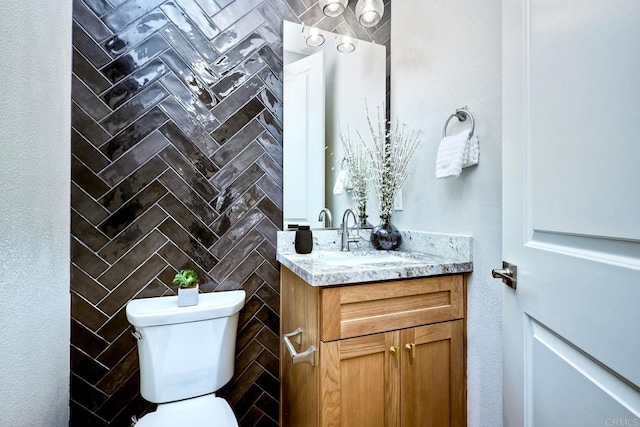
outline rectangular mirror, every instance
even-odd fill
[[[283,25],[284,57],[284,152],[283,181],[284,200],[283,213],[285,230],[289,224],[308,224],[315,228],[323,228],[326,224],[319,220],[319,212],[326,207],[334,214],[334,226],[339,226],[339,217],[347,207],[356,207],[347,188],[336,188],[336,180],[341,170],[345,168],[340,132],[349,133],[354,141],[358,139],[356,129],[366,138],[369,134],[364,102],[368,104],[371,114],[375,115],[378,107],[382,108],[386,92],[386,46],[356,39],[346,39],[341,35],[285,21]],[[368,203],[368,214],[377,212],[375,198]],[[338,47],[344,41],[353,43],[353,51],[348,44]],[[317,47],[309,46],[321,42]]]

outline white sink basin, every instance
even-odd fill
[[[386,263],[392,263],[400,261],[412,261],[412,257],[406,255],[410,254],[400,252],[378,251],[351,251],[347,252],[329,251],[319,251],[312,254],[314,263],[324,264],[330,266],[351,266]]]
[[[398,261],[399,257],[385,254],[380,256],[355,257],[343,256],[328,257],[319,259],[319,261],[329,265],[356,265],[361,264],[384,263]]]

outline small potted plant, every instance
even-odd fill
[[[172,283],[178,285],[178,306],[183,307],[197,305],[198,303],[198,295],[199,291],[198,274],[193,269],[183,269],[176,274]]]

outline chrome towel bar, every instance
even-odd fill
[[[467,118],[469,118],[471,122],[471,130],[469,136],[470,139],[474,134],[475,126],[475,122],[474,118],[470,112],[466,109],[466,105],[465,107],[457,109],[455,113],[450,115],[447,119],[444,126],[442,133],[442,137],[445,138],[446,136],[447,127],[450,121],[455,117],[461,122],[466,121]]]

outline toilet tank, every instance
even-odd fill
[[[245,303],[245,291],[230,291],[199,294],[198,306],[178,307],[177,296],[159,297],[133,300],[128,303],[126,309],[127,318],[139,334],[138,349],[140,370],[141,394],[147,400],[154,403],[164,403],[203,395],[215,392],[230,380],[233,374],[236,336],[239,311]]]

